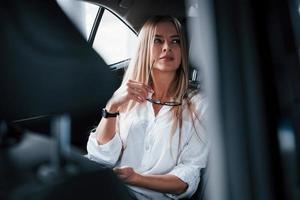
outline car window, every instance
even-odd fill
[[[103,58],[107,64],[111,65],[131,58],[132,54],[134,53],[137,42],[137,35],[121,20],[116,16],[109,11],[105,10],[101,19],[97,32],[93,45],[93,47]]]
[[[99,6],[97,5],[81,1],[67,0],[57,0],[57,2],[62,9],[69,18],[82,34],[87,41],[88,39],[98,12]]]
[[[95,36],[91,42],[91,46],[95,49],[97,53],[101,55],[105,62],[109,65],[111,65],[130,59],[135,50],[137,42],[137,34],[124,22],[110,11],[98,5],[86,2],[81,1],[67,0],[57,0],[58,3],[63,10],[69,18],[82,34],[86,40],[90,42],[89,40],[91,35],[92,35],[91,31],[96,31]],[[96,24],[96,20],[100,20],[99,26],[94,30],[93,26]],[[100,8],[104,10],[103,14],[97,15],[97,13],[101,13]]]

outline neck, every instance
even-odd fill
[[[153,70],[152,72],[153,76],[152,78],[153,82],[154,98],[162,100],[165,100],[171,97],[170,90],[174,79],[176,74],[176,72],[162,72],[157,70]]]

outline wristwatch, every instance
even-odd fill
[[[104,107],[102,110],[102,117],[105,118],[117,117],[118,114],[119,116],[119,112],[112,113],[108,112]]]

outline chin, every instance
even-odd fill
[[[175,71],[179,68],[179,64],[178,66],[173,63],[163,63],[165,64],[161,64],[156,67],[155,68],[161,71]]]

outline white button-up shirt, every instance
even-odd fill
[[[137,106],[127,113],[120,113],[116,128],[117,132],[113,138],[108,143],[101,145],[97,143],[95,131],[91,133],[87,144],[88,158],[97,162],[111,166],[131,166],[137,173],[144,174],[158,175],[171,174],[176,176],[188,184],[188,188],[183,194],[179,195],[165,194],[143,188],[133,186],[129,186],[136,195],[138,199],[176,199],[185,197],[189,197],[196,191],[200,178],[200,169],[206,167],[208,151],[208,141],[204,125],[204,114],[207,106],[205,98],[198,93],[192,98],[199,121],[195,119],[193,124],[192,118],[185,103],[183,105],[183,118],[180,147],[178,149],[179,137],[179,128],[176,129],[171,137],[171,131],[173,123],[171,106],[162,106],[159,112],[155,115],[152,104],[147,101]],[[124,149],[122,154],[122,144]]]

